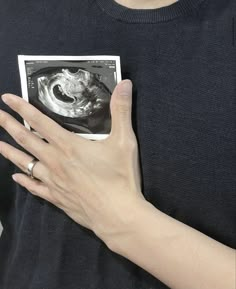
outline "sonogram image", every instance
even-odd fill
[[[79,69],[75,72],[73,72],[69,69],[62,68],[41,76],[37,78],[38,83],[39,99],[48,109],[62,116],[74,118],[82,118],[90,116],[102,109],[109,103],[111,92],[104,83],[102,83],[97,75],[83,69]]]
[[[37,108],[65,128],[75,133],[88,134],[109,134],[111,129],[110,102],[112,93],[117,83],[117,65],[115,60],[90,60],[28,60],[24,62],[27,84],[27,100]]]

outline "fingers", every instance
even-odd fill
[[[44,199],[52,203],[53,203],[53,199],[51,195],[50,191],[46,184],[44,184],[44,183],[23,174],[22,174],[16,173],[18,174],[14,174],[14,180],[22,186],[24,187],[34,195],[35,195]]]
[[[33,157],[12,146],[7,143],[3,142],[0,142],[0,152],[4,157],[8,159],[18,167],[24,172],[27,173],[27,168],[29,163],[32,161]],[[49,176],[49,172],[47,168],[40,161],[38,162],[37,162],[33,169],[33,176],[46,184],[48,183]]]
[[[9,106],[26,120],[30,126],[36,130],[40,135],[50,143],[54,145],[63,149],[65,143],[72,134],[72,133],[68,131],[62,127],[50,118],[41,112],[36,108],[32,105],[20,97],[10,94],[2,94],[2,100]],[[77,140],[83,142],[88,142],[85,138],[78,136]]]
[[[38,159],[46,163],[47,165],[50,161],[50,158],[47,156],[52,156],[53,150],[53,148],[39,137],[36,135],[32,133],[25,127],[9,114],[4,111],[0,111],[0,126],[1,126],[14,138],[17,143],[23,147]]]
[[[132,110],[132,82],[129,80],[124,80],[117,85],[113,93],[110,106],[111,109],[112,123],[111,135],[115,135],[120,138],[126,138],[133,132],[131,116]]]

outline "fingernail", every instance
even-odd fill
[[[7,103],[9,99],[9,95],[7,94],[3,94],[1,97],[3,102],[6,103]]]
[[[16,175],[13,174],[12,177],[14,181],[17,181],[17,179]]]
[[[122,97],[129,97],[132,93],[132,84],[131,80],[128,79],[123,81],[122,82],[119,87],[119,95]]]

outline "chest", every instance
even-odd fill
[[[235,180],[236,162],[233,161],[236,155],[236,134],[235,111],[236,79],[235,58],[231,50],[227,57],[223,55],[219,45],[213,45],[211,39],[208,45],[197,36],[201,31],[195,29],[195,37],[180,33],[181,29],[174,25],[173,30],[176,34],[159,33],[153,29],[147,30],[146,34],[141,31],[138,25],[136,30],[125,29],[122,24],[111,29],[103,24],[99,18],[90,20],[81,14],[77,21],[70,22],[58,8],[54,25],[50,24],[45,11],[40,5],[40,13],[29,14],[26,21],[18,21],[19,30],[14,29],[16,22],[8,21],[5,26],[1,26],[0,43],[3,43],[0,50],[0,59],[1,63],[0,72],[1,82],[0,93],[11,92],[21,95],[20,82],[17,61],[17,54],[50,55],[121,55],[122,74],[123,78],[130,78],[134,85],[132,118],[139,145],[144,187],[143,191],[154,202],[158,202],[161,194],[169,195],[169,199],[175,199],[179,194],[204,192],[209,193],[235,190]],[[57,20],[61,17],[65,22],[71,30],[69,35],[64,25]],[[91,27],[83,31],[81,24],[90,22]],[[216,61],[212,62],[210,55],[210,47]],[[186,45],[188,41],[193,41],[192,46]],[[29,32],[29,22],[32,26]],[[137,39],[141,40],[137,46]]]

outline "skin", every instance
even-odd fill
[[[174,0],[136,0],[114,0],[119,4],[120,4],[129,8],[136,9],[152,9],[159,8],[170,5],[178,1]]]
[[[1,96],[4,102],[30,124],[48,143],[31,132],[9,114],[0,110],[0,124],[29,154],[23,152],[4,142],[0,141],[0,153],[24,172],[33,155],[40,160],[34,167],[34,176],[38,179],[32,179],[24,173],[15,174],[15,181],[33,194],[50,202],[61,209],[77,223],[93,231],[107,246],[112,251],[123,256],[141,267],[173,289],[235,289],[235,250],[164,214],[145,199],[141,191],[141,183],[137,141],[132,126],[131,118],[132,96],[132,83],[128,79],[118,84],[112,95],[110,106],[112,121],[111,133],[107,139],[96,141],[90,141],[66,130],[20,97],[9,94]]]
[[[229,247],[174,219],[160,211],[145,199],[141,191],[141,184],[137,141],[131,124],[132,90],[131,81],[127,80],[121,82],[114,91],[111,100],[110,107],[112,119],[112,129],[108,139],[92,142],[65,130],[20,97],[8,94],[3,95],[2,99],[48,141],[48,144],[32,133],[7,113],[0,110],[0,124],[29,154],[23,152],[4,142],[0,142],[0,153],[16,165],[24,172],[33,155],[40,160],[34,168],[34,176],[38,179],[32,179],[24,174],[15,174],[15,181],[26,188],[29,192],[50,202],[61,209],[77,223],[91,230],[114,252],[123,256],[141,267],[173,289],[235,289],[236,250]],[[177,2],[170,0],[155,0],[151,1],[135,0],[115,0],[120,4],[136,9],[146,9],[159,8]]]
[[[16,175],[18,182],[29,189],[33,193],[56,205],[63,210],[75,221],[99,234],[109,226],[111,231],[118,220],[107,217],[113,214],[114,206],[119,210],[118,205],[125,209],[138,199],[144,199],[140,187],[140,179],[137,143],[131,124],[131,100],[130,95],[132,88],[131,81],[125,80],[114,91],[110,106],[113,122],[110,136],[106,139],[98,141],[88,140],[66,130],[21,98],[10,94],[2,96],[2,100],[25,119],[48,143],[30,131],[5,112],[0,110],[0,125],[23,147],[32,155],[36,157],[40,162],[36,164],[33,170],[34,176],[39,180],[34,180],[23,174]],[[32,160],[32,156],[28,155],[4,142],[0,142],[0,153],[26,172],[27,164]],[[107,219],[107,224],[103,223]],[[127,97],[127,88],[129,91]]]

